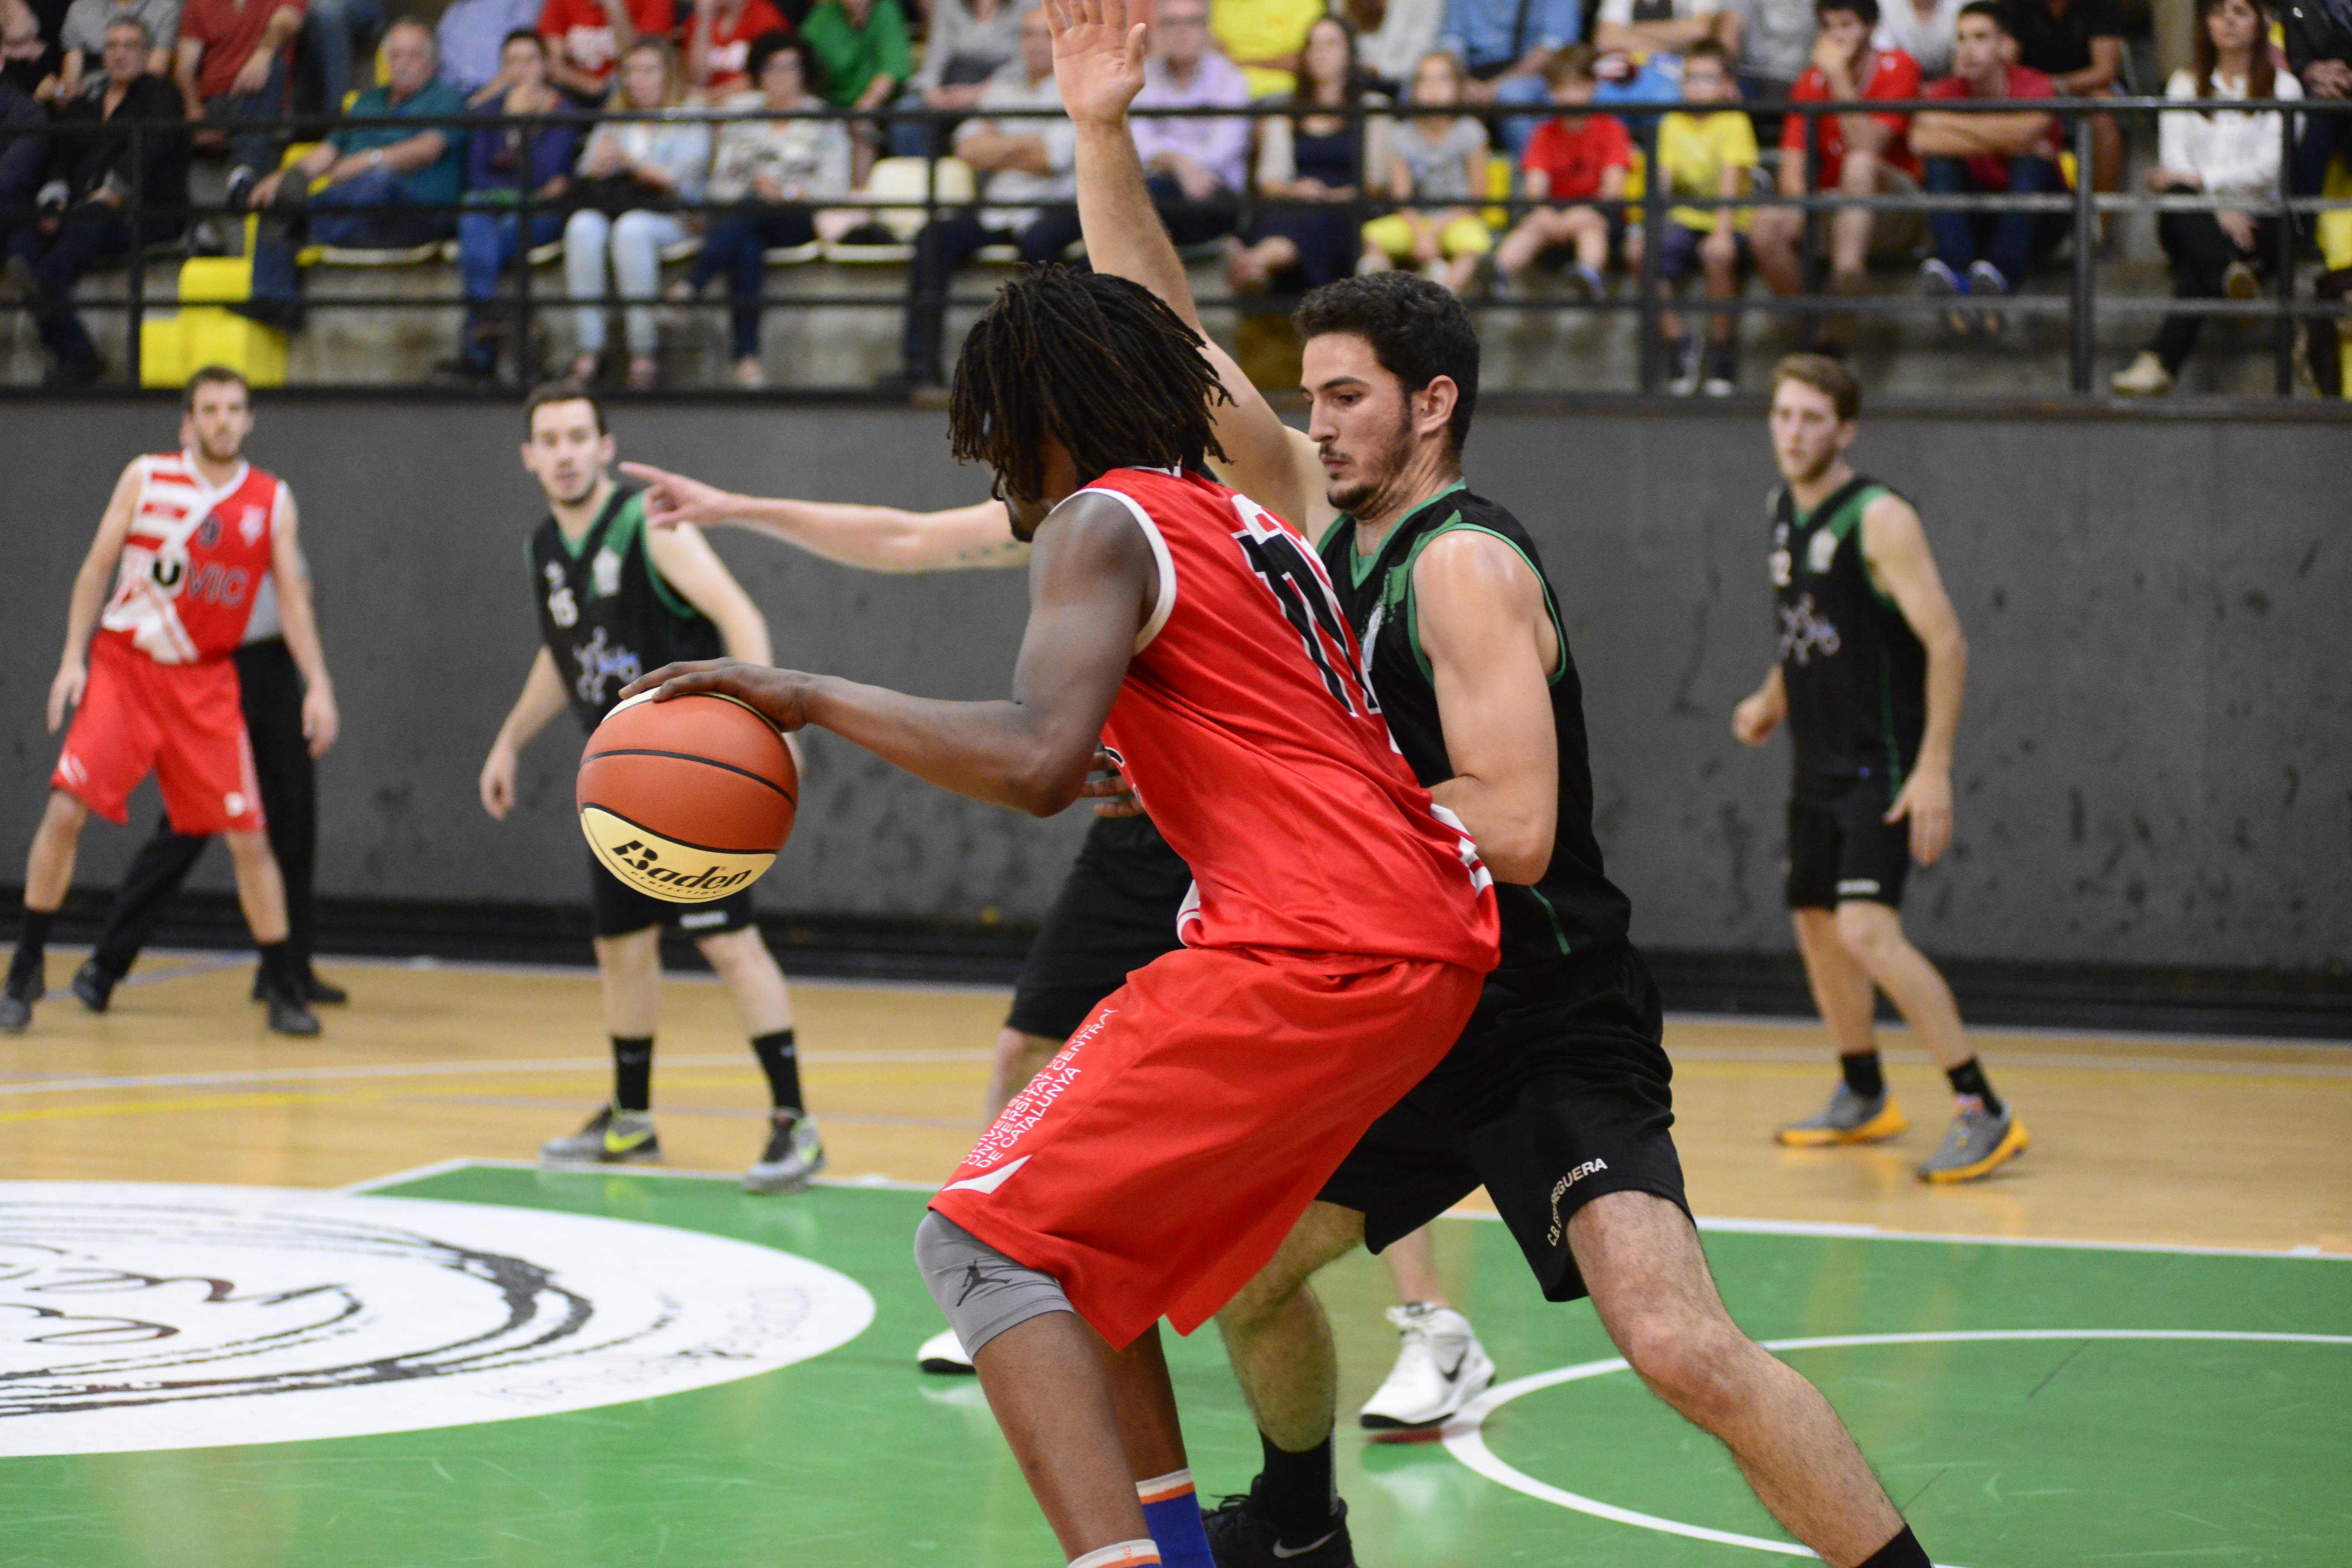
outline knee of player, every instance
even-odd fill
[[[1882,904],[1862,900],[1849,900],[1840,904],[1836,915],[1836,928],[1840,941],[1857,960],[1874,970],[1898,953],[1905,945],[1898,917],[1893,910]]]
[[[1687,1417],[1706,1426],[1714,1417],[1737,1406],[1741,1398],[1742,1365],[1754,1349],[1727,1321],[1712,1321],[1684,1312],[1646,1313],[1619,1331],[1618,1342],[1626,1359],[1644,1383]]]

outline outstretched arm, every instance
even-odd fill
[[[811,723],[831,730],[909,773],[957,793],[1039,816],[1055,815],[1082,796],[1101,731],[1157,590],[1157,573],[1145,537],[1121,504],[1106,497],[1081,495],[1062,503],[1036,533],[1031,570],[1033,606],[1008,701],[953,702],[919,698],[829,677],[720,661],[667,666],[631,684],[624,697],[658,687],[661,700],[698,691],[717,691],[752,705],[788,732]]]
[[[1076,126],[1076,176],[1079,214],[1090,263],[1096,270],[1134,280],[1162,299],[1197,331],[1202,324],[1182,264],[1152,205],[1128,122],[1127,109],[1143,82],[1143,25],[1128,26],[1126,0],[1044,0],[1055,37],[1055,74],[1066,106]],[[1304,434],[1286,426],[1233,359],[1203,333],[1205,351],[1233,400],[1213,408],[1217,438],[1228,456],[1221,475],[1227,482],[1315,537],[1335,514],[1323,499],[1323,477],[1317,447]]]
[[[675,526],[739,526],[766,534],[827,559],[861,569],[903,573],[976,567],[1009,567],[1027,563],[1030,547],[1013,539],[1004,504],[995,501],[922,513],[890,507],[752,497],[724,491],[708,484],[642,463],[623,463],[621,471],[647,483],[644,505],[656,539]]]

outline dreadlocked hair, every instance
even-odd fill
[[[1049,436],[1069,451],[1082,484],[1122,467],[1198,468],[1226,455],[1215,438],[1211,407],[1232,399],[1202,352],[1205,341],[1156,295],[1128,279],[1048,264],[1027,270],[1004,285],[961,345],[949,402],[950,442],[958,460],[984,462],[997,473],[996,494],[1038,499],[1045,493],[1044,446]]]

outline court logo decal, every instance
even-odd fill
[[[591,1408],[739,1380],[819,1355],[851,1341],[873,1320],[874,1300],[856,1281],[810,1261],[749,1243],[617,1219],[483,1205],[303,1191],[146,1184],[0,1183],[0,1457],[200,1447],[418,1430]]]

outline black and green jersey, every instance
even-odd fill
[[[1353,520],[1341,516],[1322,540],[1318,552],[1363,651],[1366,680],[1407,763],[1425,787],[1454,776],[1428,660],[1421,644],[1412,575],[1420,552],[1443,533],[1468,529],[1495,535],[1518,552],[1541,582],[1559,642],[1560,660],[1550,691],[1558,758],[1558,810],[1552,857],[1540,879],[1532,886],[1496,884],[1502,927],[1502,965],[1524,964],[1606,946],[1624,939],[1630,918],[1630,901],[1606,878],[1591,825],[1592,790],[1580,682],[1553,593],[1532,539],[1510,512],[1457,483],[1402,519],[1370,558],[1356,552]]]
[[[1864,556],[1861,519],[1871,503],[1893,492],[1878,482],[1857,475],[1807,514],[1799,514],[1787,485],[1777,487],[1769,500],[1772,533],[1769,568],[1777,596],[1778,649],[1800,784],[1834,786],[1866,777],[1885,780],[1889,795],[1900,790],[1916,755],[1926,721],[1926,651],[1895,601],[1873,584]]]
[[[618,487],[586,534],[575,542],[565,538],[552,516],[545,517],[526,545],[541,637],[563,679],[570,707],[584,729],[593,730],[617,700],[619,691],[637,677],[672,661],[719,658],[724,650],[719,628],[667,584],[647,554],[641,490]]]

